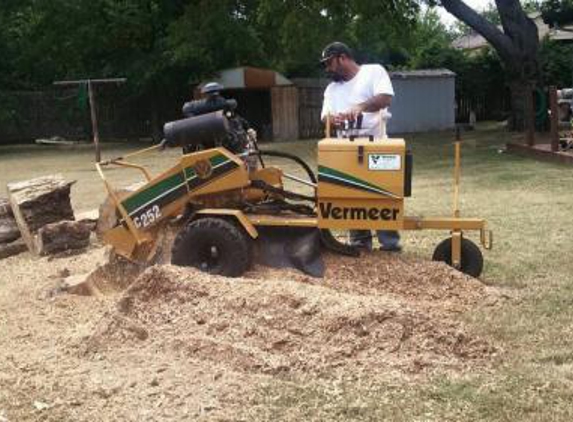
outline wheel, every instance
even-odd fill
[[[483,267],[483,257],[481,251],[477,245],[468,239],[462,238],[461,241],[461,262],[460,271],[473,277],[477,277],[481,274]],[[451,266],[452,264],[451,254],[452,250],[452,239],[448,238],[439,243],[434,252],[432,259],[435,261],[441,261],[446,263]]]
[[[192,266],[211,274],[233,277],[241,276],[250,266],[252,261],[252,242],[245,232],[234,224],[224,219],[207,217],[193,221],[180,231],[174,242],[172,250],[172,264],[182,266]]]

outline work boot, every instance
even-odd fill
[[[398,253],[402,251],[402,246],[399,244],[395,244],[397,245],[382,245],[380,248],[381,251],[390,252],[394,252]]]
[[[361,243],[352,243],[349,245],[357,249],[361,252],[372,252],[372,246],[367,244]]]

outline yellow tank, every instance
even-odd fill
[[[318,143],[318,224],[320,228],[343,229],[402,229],[404,217],[404,197],[409,196],[411,183],[411,161],[407,156],[405,140],[401,139],[374,140],[370,138],[327,138]]]

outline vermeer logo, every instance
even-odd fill
[[[401,156],[397,154],[368,154],[368,166],[369,170],[380,170],[395,171],[401,169]]]
[[[209,161],[207,160],[199,160],[194,166],[194,170],[199,178],[204,179],[205,179],[211,176],[212,172],[212,167]]]
[[[346,207],[339,207],[335,206],[331,203],[320,203],[319,207],[322,218],[338,220],[386,220],[384,221],[396,220],[399,213],[399,209],[391,208],[384,208]]]

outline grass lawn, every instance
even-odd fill
[[[485,267],[481,280],[507,292],[511,299],[493,307],[486,306],[462,317],[469,326],[500,350],[493,366],[486,370],[472,370],[462,373],[437,373],[415,384],[405,380],[373,379],[364,373],[335,382],[309,378],[294,381],[270,383],[253,398],[249,419],[268,420],[412,420],[566,421],[573,420],[573,227],[573,167],[544,163],[500,152],[510,135],[492,125],[483,125],[479,130],[463,134],[461,204],[462,216],[485,218],[494,232],[494,250],[484,253]],[[93,167],[93,150],[88,146],[67,149],[33,146],[0,147],[0,196],[7,182],[57,172],[78,182],[72,189],[74,207],[78,212],[95,208],[105,197],[103,186]],[[414,154],[414,174],[413,195],[406,203],[406,213],[412,215],[450,215],[452,211],[453,183],[453,136],[450,132],[406,136]],[[430,257],[434,247],[448,233],[434,232],[414,232],[404,234],[405,252]],[[300,141],[263,146],[297,154],[314,166],[316,142]],[[168,151],[142,160],[155,171],[174,163],[179,151]],[[133,150],[134,145],[104,144],[104,159]],[[136,172],[114,170],[109,173],[112,181],[132,182],[139,179]]]

